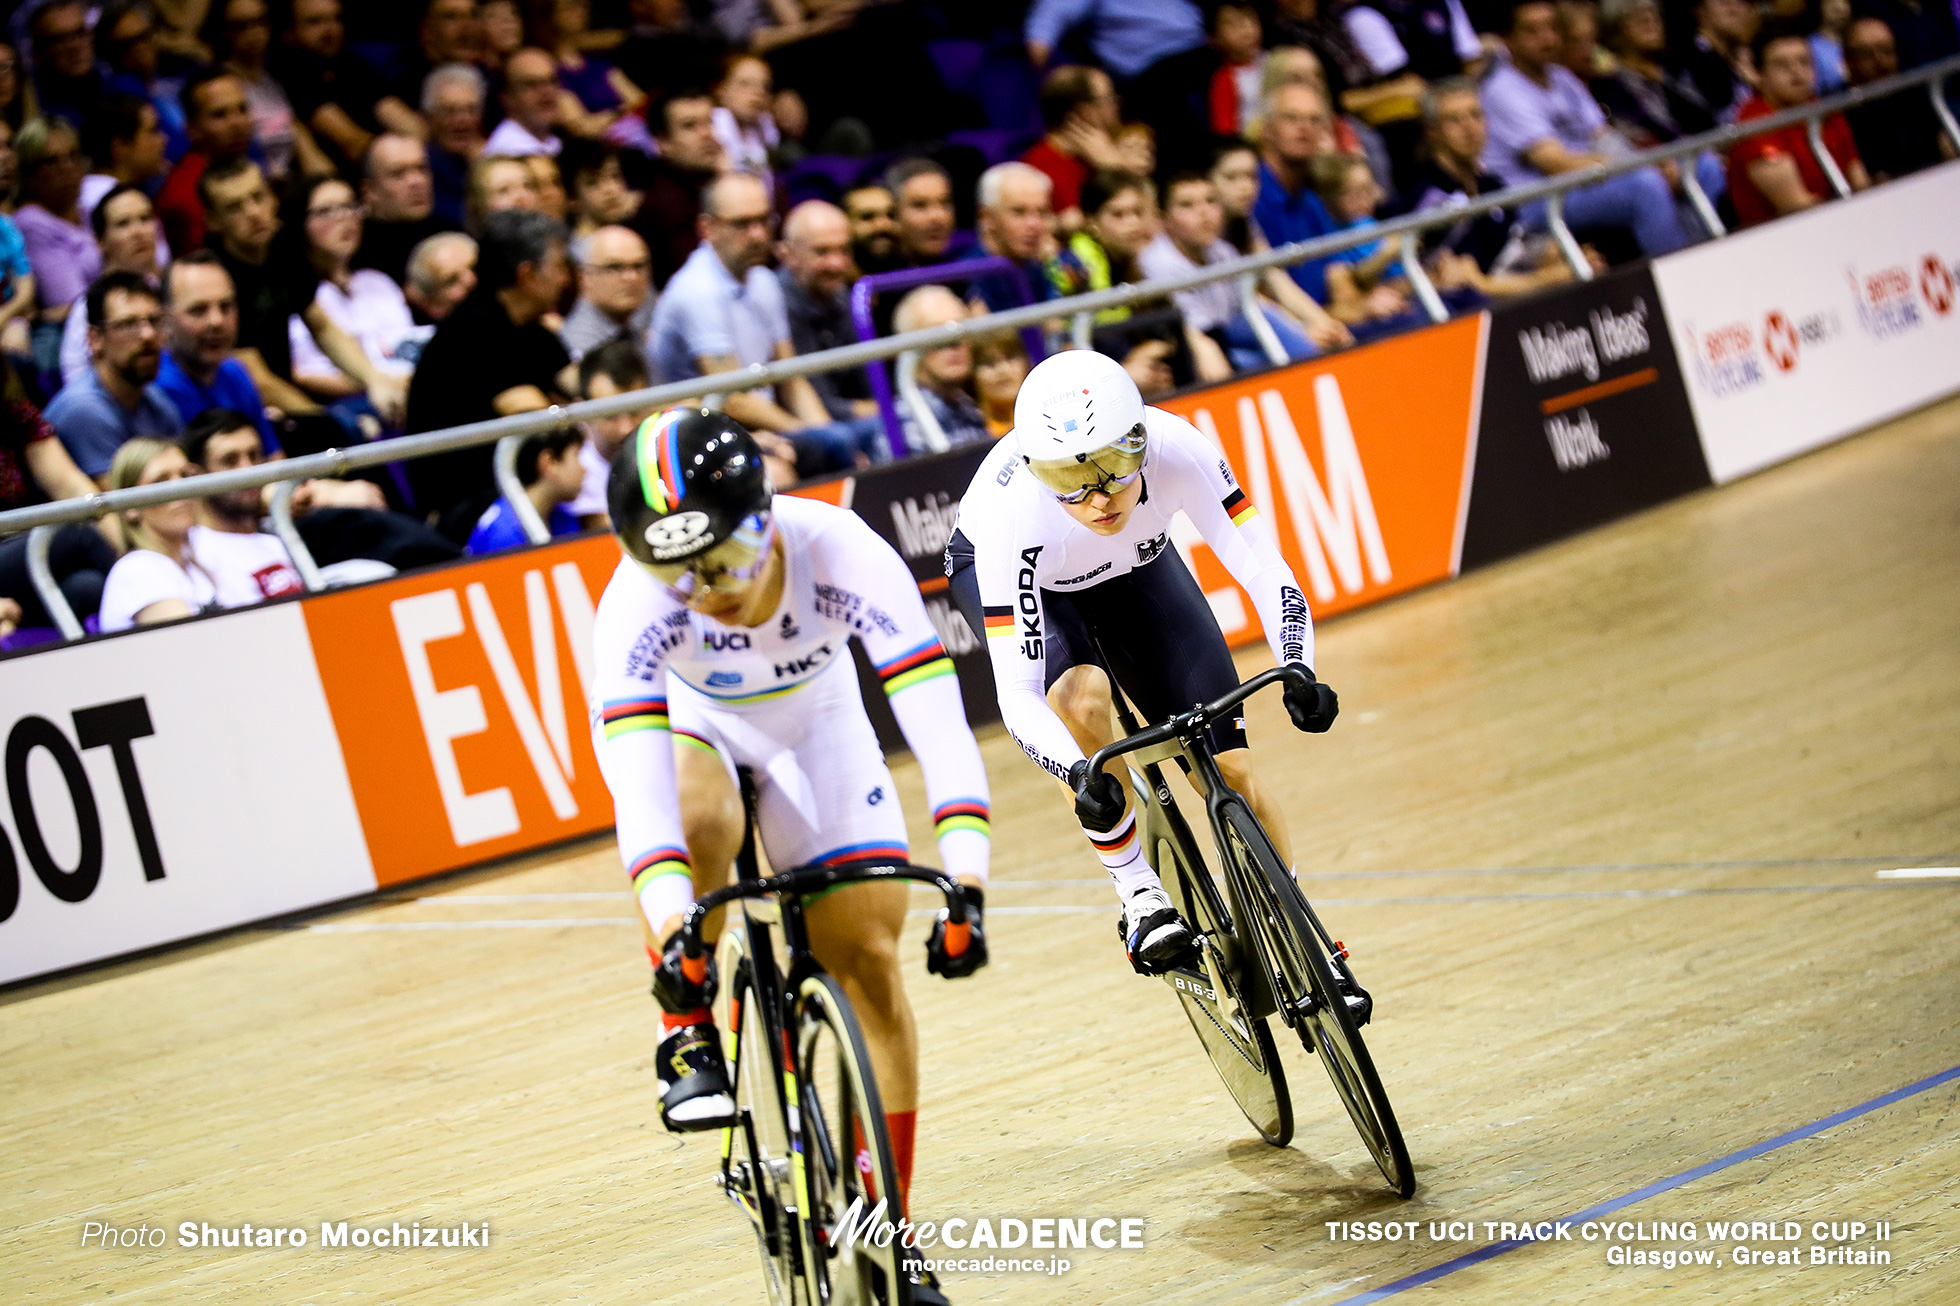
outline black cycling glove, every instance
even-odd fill
[[[1126,805],[1122,782],[1108,771],[1100,771],[1091,776],[1087,759],[1074,763],[1069,772],[1069,783],[1075,794],[1075,809],[1079,820],[1084,827],[1097,833],[1108,833],[1121,819]]]
[[[1331,688],[1314,680],[1311,671],[1301,667],[1306,673],[1309,683],[1302,688],[1289,679],[1284,690],[1284,702],[1293,724],[1302,732],[1323,733],[1329,729],[1337,716],[1339,708],[1337,695]]]

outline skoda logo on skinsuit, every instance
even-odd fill
[[[1764,350],[1780,370],[1787,373],[1795,368],[1799,356],[1799,337],[1795,328],[1780,310],[1773,310],[1766,317],[1763,332]]]
[[[692,552],[709,533],[710,523],[707,513],[691,510],[657,519],[647,527],[644,534],[656,560],[669,560]]]

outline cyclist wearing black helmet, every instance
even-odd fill
[[[680,971],[678,936],[682,915],[697,896],[725,883],[744,833],[735,767],[753,771],[762,843],[773,867],[908,856],[905,820],[858,691],[847,641],[860,639],[924,774],[942,861],[979,910],[989,856],[989,791],[979,751],[966,722],[954,672],[903,559],[855,514],[811,499],[773,496],[758,445],[740,423],[720,413],[676,409],[649,417],[614,460],[609,489],[611,519],[626,555],[598,605],[594,634],[599,706],[594,742],[615,802],[619,847],[658,953],[650,946],[666,1032],[658,1056],[664,1121],[674,1130],[715,1128],[730,1123],[733,1102],[708,1009],[715,977],[695,986]],[[808,902],[808,924],[815,953],[843,983],[865,1027],[904,1184],[908,1186],[917,1089],[916,1036],[894,953],[908,902],[902,883],[850,885]],[[958,959],[945,958],[937,925],[928,944],[929,968],[951,977],[970,973],[986,960],[982,933]]]

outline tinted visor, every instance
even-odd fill
[[[1147,449],[1145,427],[1140,423],[1118,440],[1081,458],[1073,456],[1053,460],[1026,459],[1030,473],[1047,489],[1068,501],[1079,501],[1092,493],[1109,491],[1131,480],[1142,467]]]
[[[727,593],[740,593],[761,576],[766,566],[774,534],[773,515],[764,511],[746,516],[731,535],[714,546],[683,561],[645,564],[655,579],[683,602],[705,590]]]

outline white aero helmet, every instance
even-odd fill
[[[1133,481],[1141,470],[1147,446],[1142,398],[1134,381],[1117,361],[1094,350],[1070,350],[1051,356],[1033,368],[1023,383],[1016,401],[1015,428],[1019,450],[1032,475],[1064,502],[1082,502],[1095,493],[1111,493]]]

